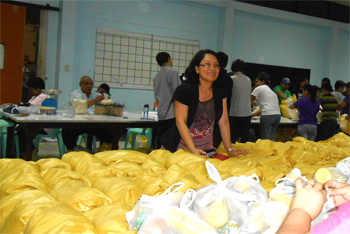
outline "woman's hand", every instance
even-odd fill
[[[329,188],[327,192],[329,194],[329,198],[332,199],[332,200],[336,206],[339,206],[345,203],[350,201],[350,185],[345,183],[338,182],[333,180],[332,180],[325,183],[325,188]]]
[[[248,151],[244,149],[239,149],[241,150],[235,150],[228,152],[230,157],[238,157],[239,159],[240,155],[244,155],[248,154]]]
[[[319,183],[315,183],[313,179],[309,180],[305,186],[304,188],[303,184],[303,180],[299,178],[300,179],[297,179],[295,184],[296,186],[296,192],[295,197],[293,201],[293,204],[292,209],[301,209],[308,213],[310,216],[311,220],[315,219],[320,213],[324,204],[326,200],[326,192],[323,188],[323,184]]]
[[[201,156],[205,158],[208,158],[208,156],[207,156],[205,151],[200,149],[195,148],[194,150],[191,150],[191,154],[192,152],[193,154]]]

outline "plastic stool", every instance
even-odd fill
[[[1,129],[0,134],[0,139],[2,151],[2,157],[6,158],[7,142],[7,128],[16,126],[15,125],[15,123],[13,122],[2,119],[0,119],[0,125]],[[18,158],[20,157],[19,144],[19,139],[17,135],[15,134],[14,136],[16,152],[16,157]]]
[[[129,130],[128,128],[127,135],[125,141],[124,149],[127,149],[127,147],[129,140],[129,139],[132,134],[132,138],[131,149],[135,149],[136,140],[136,136],[138,135],[142,135],[146,136],[149,148],[150,146],[151,148],[152,138],[152,128],[130,128]]]
[[[88,149],[87,145],[88,139],[87,141],[88,137],[88,134],[86,133],[79,135],[77,142],[77,145],[81,145],[83,137],[85,140],[86,149],[87,147]],[[93,152],[97,152],[96,142],[96,138],[93,134],[92,150]]]
[[[34,144],[36,148],[39,148],[39,144],[40,138],[45,137],[51,138],[56,137],[58,141],[59,150],[60,156],[61,157],[66,153],[66,149],[64,143],[63,144],[62,133],[62,129],[60,128],[54,128],[56,129],[52,129],[52,132],[48,134],[38,134],[34,141]]]

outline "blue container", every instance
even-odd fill
[[[56,115],[56,109],[57,111],[58,104],[57,100],[50,98],[51,99],[47,99],[42,102],[42,106],[46,106],[53,107],[55,108],[55,112],[54,112]]]

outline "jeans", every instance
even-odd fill
[[[313,141],[315,140],[317,133],[317,125],[309,124],[306,124],[302,125],[298,125],[297,132],[298,130],[298,135],[305,138],[305,139]]]
[[[251,120],[251,116],[243,117],[237,117],[229,116],[230,127],[231,133],[231,143],[235,144],[237,140],[241,137],[241,143],[245,143],[248,141],[249,137]]]
[[[275,141],[275,137],[280,120],[281,116],[279,115],[261,115],[260,119],[260,123],[261,139],[268,139],[274,141]]]

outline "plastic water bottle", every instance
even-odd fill
[[[144,119],[148,119],[149,109],[149,105],[147,104],[145,104],[143,110],[143,117]]]

